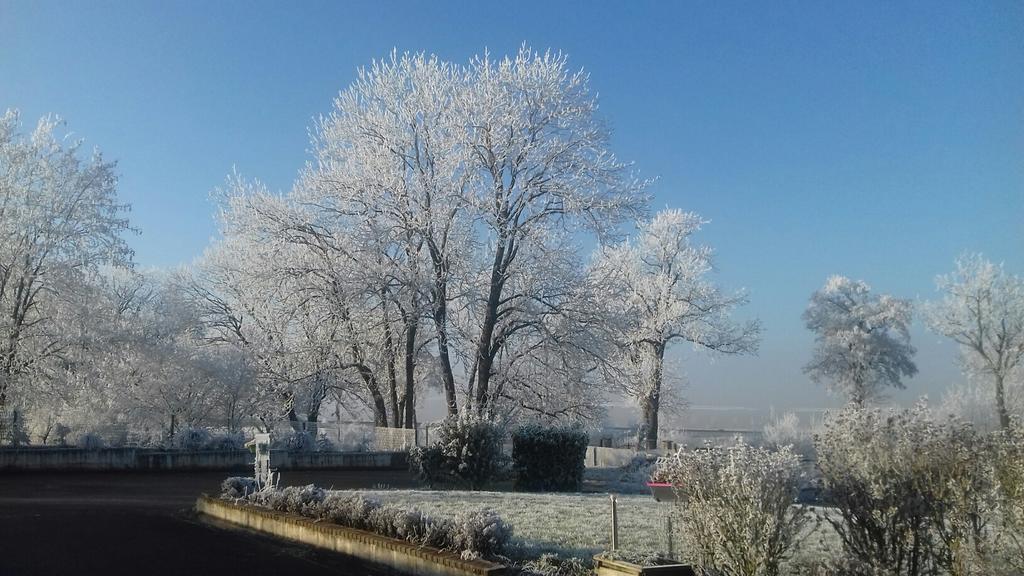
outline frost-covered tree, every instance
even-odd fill
[[[554,294],[531,290],[536,284],[522,284],[518,290],[512,279],[541,262],[555,257],[566,246],[559,241],[561,229],[582,226],[605,238],[625,218],[636,216],[645,207],[644,183],[632,179],[625,165],[609,151],[609,132],[596,116],[597,102],[588,89],[588,74],[569,71],[566,58],[561,54],[537,53],[524,46],[515,56],[493,61],[488,55],[473,59],[466,71],[467,87],[462,96],[466,109],[466,194],[482,236],[479,240],[479,279],[471,292],[473,352],[469,389],[476,410],[486,412],[502,398],[493,380],[500,366],[498,359],[518,333],[536,329],[538,320],[530,308],[555,309],[561,304],[561,291]]]
[[[60,370],[60,360],[70,347],[60,321],[61,298],[84,285],[101,264],[129,264],[132,255],[123,238],[129,222],[122,216],[126,207],[117,200],[114,164],[104,160],[97,150],[83,158],[81,140],[68,142],[57,134],[61,122],[52,118],[42,118],[30,135],[20,133],[21,123],[18,111],[7,111],[0,119],[0,286],[0,412],[4,411],[13,396],[25,396],[22,388],[54,376]]]
[[[855,405],[860,406],[881,396],[885,387],[903,388],[902,377],[911,377],[918,372],[912,358],[916,351],[910,343],[909,326],[911,319],[911,302],[886,295],[872,294],[867,284],[840,276],[831,276],[824,287],[813,294],[803,316],[806,327],[815,334],[817,345],[811,360],[803,369],[814,382],[828,382],[833,390],[847,397]]]
[[[675,341],[690,342],[695,348],[718,354],[743,354],[756,352],[760,327],[757,321],[738,323],[730,319],[733,309],[746,302],[745,294],[725,294],[707,277],[712,269],[712,252],[709,247],[692,244],[691,237],[705,222],[696,214],[675,210],[664,210],[649,221],[641,223],[633,240],[599,251],[593,270],[594,276],[607,287],[607,305],[613,319],[620,327],[619,339],[626,381],[623,390],[639,404],[643,416],[638,441],[645,447],[656,448],[659,411],[663,394],[665,350]]]
[[[991,379],[995,401],[995,410],[1001,426],[1007,429],[1010,425],[1010,410],[1007,403],[1006,387],[1021,385],[1024,378],[1024,279],[1005,271],[1002,266],[991,263],[978,254],[961,256],[956,262],[956,269],[952,274],[939,276],[937,280],[938,289],[943,293],[943,299],[927,305],[926,320],[932,330],[955,341],[960,347],[962,364],[969,376]]]
[[[372,251],[362,255],[366,265],[382,270],[379,293],[384,313],[400,318],[400,331],[385,338],[400,339],[405,395],[412,397],[421,340],[418,330],[423,316],[429,316],[437,365],[449,415],[458,413],[452,345],[451,307],[458,288],[453,286],[456,275],[465,270],[465,259],[471,247],[470,220],[466,198],[465,137],[468,124],[462,99],[465,91],[464,70],[433,57],[392,53],[391,57],[359,71],[358,79],[335,100],[332,114],[318,121],[314,130],[314,162],[306,170],[294,199],[312,208],[317,225],[300,230],[307,237],[325,236],[340,228],[360,227],[371,231]],[[413,419],[414,402],[406,402],[403,418],[408,425]]]
[[[493,417],[519,410],[549,417],[592,411],[597,396],[583,392],[603,354],[581,327],[595,323],[579,300],[588,291],[575,287],[582,274],[576,232],[583,228],[604,237],[622,220],[644,208],[643,183],[634,181],[607,149],[608,134],[596,117],[596,103],[588,91],[586,74],[568,72],[565,57],[523,49],[515,57],[495,61],[485,56],[460,67],[423,55],[396,55],[359,72],[359,79],[339,96],[330,115],[318,121],[313,131],[314,158],[289,195],[239,194],[228,212],[233,226],[254,231],[262,246],[289,246],[288,267],[270,274],[320,305],[321,312],[357,329],[334,341],[345,354],[364,356],[343,361],[364,375],[378,419],[389,411],[396,425],[413,426],[417,389],[435,381],[445,393],[448,414],[456,414],[460,389],[476,412]]]

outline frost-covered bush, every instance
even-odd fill
[[[1018,422],[1016,426],[1010,430],[997,432],[993,435],[993,448],[990,460],[993,465],[1000,506],[996,522],[998,523],[997,548],[1001,561],[1015,572],[1024,574],[1024,427]]]
[[[550,576],[590,576],[593,572],[592,563],[575,557],[564,558],[554,554],[547,553],[534,560],[524,563],[521,567],[523,575]]]
[[[456,552],[467,558],[492,557],[503,553],[512,536],[512,528],[494,513],[487,511],[462,514],[453,520],[431,517],[415,509],[409,509],[391,504],[383,504],[358,494],[323,490],[313,485],[299,487],[271,488],[249,493],[246,498],[250,503],[277,511],[297,514],[318,520],[325,520],[344,526],[373,532],[381,535],[404,540],[420,545]],[[247,479],[230,478],[224,482],[223,493],[226,498],[245,490]]]
[[[515,489],[530,491],[578,491],[581,485],[585,468],[585,460],[588,441],[588,435],[579,429],[569,428],[547,428],[536,425],[530,425],[519,428],[512,434],[513,448],[512,456],[515,479]]]
[[[272,448],[275,449],[299,452],[313,452],[317,450],[317,443],[313,435],[305,431],[291,431],[286,433],[272,436]]]
[[[461,550],[463,558],[475,558],[485,556],[493,556],[502,552],[512,535],[512,528],[493,512],[488,510],[483,511],[465,512],[459,514],[454,521],[454,529],[452,533],[452,544],[454,548]]]
[[[993,458],[991,440],[977,433],[972,426],[954,418],[936,418],[922,402],[910,410],[848,408],[832,416],[817,441],[818,465],[840,517],[828,519],[839,535],[846,557],[865,568],[900,576],[942,572],[954,575],[999,573],[995,562],[997,541],[993,523],[1001,504],[991,464]]]
[[[297,487],[293,486],[275,489],[270,488],[252,493],[248,499],[253,503],[280,512],[285,512],[312,517],[320,517],[322,513],[322,506],[327,494],[325,490],[311,484],[305,486]]]
[[[193,451],[204,449],[211,439],[211,435],[209,431],[203,428],[186,427],[181,429],[173,435],[170,441],[170,448]]]
[[[170,440],[168,447],[174,449],[192,451],[219,450],[241,450],[245,442],[245,437],[241,433],[215,434],[203,428],[187,427],[179,430]]]
[[[258,487],[256,480],[250,477],[229,477],[222,482],[221,489],[221,494],[222,498],[231,499],[238,499],[245,498],[257,491]]]
[[[683,517],[682,534],[688,561],[722,576],[777,576],[782,561],[792,553],[812,515],[806,508],[793,505],[798,493],[800,470],[799,459],[787,446],[777,451],[753,447],[738,439],[734,445],[724,447],[708,445],[702,450],[681,449],[673,456],[663,460],[659,467],[663,476],[672,483],[680,497],[678,501]]]
[[[431,485],[443,482],[458,482],[474,490],[480,489],[494,478],[501,468],[503,460],[502,447],[505,432],[500,426],[467,410],[442,422],[437,431],[438,441],[430,447],[413,449],[410,454],[410,465],[421,481]]]
[[[410,468],[419,482],[431,487],[447,480],[450,474],[446,467],[447,462],[439,445],[423,447],[415,447],[411,449],[408,456]]]
[[[766,425],[763,430],[763,440],[766,447],[773,448],[779,448],[789,445],[799,454],[804,455],[810,454],[813,450],[813,438],[811,432],[801,426],[799,419],[795,413],[790,412],[785,414],[778,419]]]

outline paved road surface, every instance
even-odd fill
[[[191,510],[197,496],[203,492],[215,494],[227,472],[182,473],[4,473],[0,473],[0,576],[61,575],[80,576],[97,575],[110,576],[233,575],[256,576],[385,575],[389,571],[344,556],[217,525],[201,519]],[[297,471],[281,473],[283,484],[296,485],[312,483],[340,488],[405,487],[413,485],[408,473],[384,471],[361,472]]]

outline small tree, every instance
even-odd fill
[[[792,505],[799,491],[799,459],[788,446],[776,451],[752,447],[739,439],[735,445],[727,447],[706,446],[703,450],[680,449],[674,456],[659,463],[658,476],[667,478],[675,486],[684,520],[683,535],[692,561],[723,576],[775,576],[779,574],[780,564],[790,555],[812,517],[808,509]]]
[[[995,408],[1002,428],[1010,427],[1010,414],[1006,399],[1006,386],[1012,382],[1020,382],[1024,376],[1024,279],[1007,273],[1003,268],[986,260],[979,254],[961,256],[956,262],[956,269],[952,274],[940,276],[936,280],[939,290],[944,293],[943,300],[928,304],[926,319],[930,328],[937,333],[952,339],[960,346],[962,363],[969,375],[983,376],[991,379],[995,398]]]
[[[731,318],[732,309],[747,302],[745,294],[725,294],[706,277],[712,271],[712,251],[707,247],[692,244],[691,237],[705,222],[697,214],[665,209],[649,221],[641,223],[635,239],[599,252],[593,271],[594,277],[608,288],[607,298],[610,315],[620,326],[618,338],[622,352],[623,370],[627,376],[623,387],[626,394],[637,401],[643,414],[638,441],[643,448],[656,448],[663,389],[665,353],[670,344],[681,341],[691,343],[695,348],[718,354],[743,354],[756,353],[760,329],[758,321],[736,323]]]
[[[807,328],[815,333],[817,344],[812,360],[803,368],[814,382],[829,381],[832,389],[847,396],[851,402],[859,406],[879,397],[886,386],[903,388],[902,378],[912,376],[918,372],[912,358],[916,351],[910,344],[909,327],[911,319],[911,303],[888,295],[872,295],[868,284],[839,276],[831,276],[822,289],[813,294],[803,317]]]

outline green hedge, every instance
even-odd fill
[[[579,429],[567,428],[545,428],[535,425],[520,427],[513,434],[513,463],[515,475],[515,489],[526,491],[578,491],[582,483],[588,439],[588,435]]]

